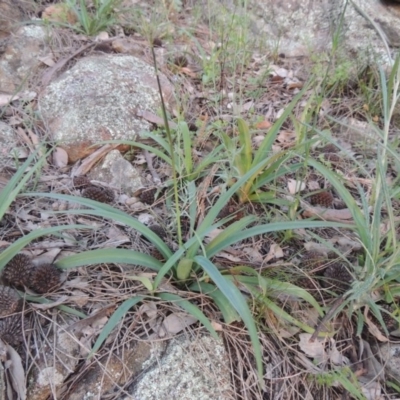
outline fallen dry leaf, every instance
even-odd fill
[[[5,364],[5,368],[6,367],[10,373],[11,381],[12,386],[16,393],[17,399],[24,400],[26,399],[27,392],[26,381],[26,375],[23,366],[22,360],[19,354],[11,346],[7,345],[8,360]]]
[[[176,334],[180,332],[189,326],[197,322],[198,320],[190,315],[186,313],[182,312],[177,312],[171,314],[164,319],[163,323],[164,333],[161,329],[160,335],[161,337],[167,335],[167,334],[172,335]]]
[[[298,335],[300,339],[299,344],[299,348],[309,357],[313,358],[318,363],[327,360],[328,356],[325,350],[325,344],[326,340],[323,338],[318,338],[312,342],[310,340],[313,335],[306,333],[302,333]]]
[[[292,179],[288,179],[287,184],[288,189],[290,194],[295,194],[305,189],[306,185],[304,181],[301,181]]]
[[[265,263],[275,258],[276,259],[282,258],[284,254],[282,249],[279,245],[274,243],[274,244],[271,245],[268,253],[264,259],[264,261]]]

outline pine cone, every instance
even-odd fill
[[[319,149],[321,153],[337,153],[339,150],[339,148],[332,143],[330,143]]]
[[[323,284],[325,288],[328,288],[334,292],[338,293],[342,293],[348,290],[351,286],[353,278],[344,264],[340,262],[333,262],[328,266],[324,272],[324,277]]]
[[[167,235],[166,231],[165,230],[162,226],[156,224],[148,227],[151,230],[155,233],[161,238],[165,238]]]
[[[23,287],[29,283],[29,277],[30,271],[33,267],[30,257],[22,253],[21,253],[12,258],[4,268],[2,277],[4,282],[8,285],[18,287]]]
[[[241,208],[243,207],[234,201],[236,200],[230,199],[228,203],[222,208],[218,215],[218,218],[221,219],[232,216],[235,216],[232,220],[227,223],[230,224],[243,218],[245,214],[243,209]]]
[[[155,195],[156,197],[157,189],[158,188],[152,188],[148,189],[145,189],[139,196],[139,198],[141,202],[149,205],[153,204],[156,200]]]
[[[4,286],[0,285],[0,315],[1,317],[19,312],[22,308],[22,300],[16,291],[8,286]]]
[[[152,247],[150,250],[150,255],[159,261],[165,261],[165,258],[161,253],[156,247]]]
[[[14,346],[18,344],[23,341],[23,328],[22,324],[21,315],[14,315],[7,317],[0,320],[0,338],[6,342],[10,345]]]
[[[85,176],[75,176],[73,179],[73,184],[76,189],[80,189],[85,188],[91,186],[91,181]]]
[[[36,293],[43,294],[47,293],[61,284],[61,279],[60,281],[61,271],[52,264],[43,264],[32,268],[30,275],[30,282],[26,285]]]
[[[173,64],[178,67],[183,68],[187,67],[189,63],[187,58],[185,56],[181,55],[180,56],[176,56],[172,61]]]
[[[113,190],[108,188],[95,186],[92,185],[83,190],[82,195],[83,197],[103,203],[110,203],[114,201],[115,197],[114,192]]]
[[[302,260],[300,264],[300,267],[305,270],[309,270],[321,267],[325,264],[326,264],[327,260],[325,256],[317,251],[313,250],[309,250],[311,251],[306,251],[302,256]]]
[[[330,208],[332,206],[334,199],[333,195],[329,192],[327,191],[323,191],[310,196],[310,203],[315,206],[321,206],[326,208]]]

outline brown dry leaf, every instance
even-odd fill
[[[314,217],[318,217],[323,220],[328,221],[347,223],[353,223],[352,212],[348,209],[340,209],[342,210],[328,209],[317,207],[305,206],[306,210],[303,213],[303,217],[306,218]]]
[[[52,156],[53,165],[59,168],[63,168],[67,166],[68,164],[68,153],[63,149],[59,147],[57,147],[53,153]]]
[[[125,243],[129,243],[130,242],[130,238],[122,232],[122,231],[115,227],[110,227],[105,233],[109,240],[103,243],[102,244],[102,248],[115,248]]]
[[[246,247],[243,251],[249,256],[252,262],[261,263],[262,263],[264,258],[260,252],[254,248],[252,247]]]
[[[198,77],[197,73],[188,67],[181,67],[180,70],[181,72],[190,77],[196,79]]]
[[[327,360],[328,356],[325,350],[325,338],[318,338],[313,342],[309,341],[312,335],[307,333],[302,333],[298,335],[300,339],[299,344],[299,348],[309,357],[313,358],[318,363]]]
[[[177,312],[171,314],[164,319],[163,324],[164,329],[160,331],[160,336],[162,337],[166,335],[172,335],[176,334],[180,332],[189,326],[197,322],[198,320],[192,316],[184,312]]]
[[[137,111],[136,114],[137,116],[142,118],[149,122],[158,126],[164,126],[164,119],[151,112],[145,110],[143,111]],[[169,128],[173,129],[177,129],[177,124],[173,121],[168,120]]]
[[[23,366],[22,360],[19,354],[10,346],[6,345],[8,356],[8,360],[4,363],[5,368],[9,371],[10,375],[11,381],[12,386],[16,393],[17,399],[24,400],[26,399],[27,390],[25,378],[26,375]]]
[[[304,85],[304,83],[302,82],[297,82],[291,81],[291,82],[287,84],[287,89],[291,90],[294,89],[301,89]]]
[[[49,6],[43,11],[42,15],[42,19],[54,22],[74,24],[77,22],[77,18],[76,14],[72,11],[68,5],[64,3],[54,4]]]
[[[107,144],[98,149],[89,156],[84,159],[82,163],[74,172],[74,176],[86,175],[99,160],[112,150],[119,146],[118,144]]]
[[[272,125],[272,123],[268,120],[264,119],[266,120],[264,120],[260,122],[255,125],[255,128],[260,130],[265,129],[269,129]]]
[[[289,145],[293,145],[296,139],[296,133],[293,131],[281,130],[276,139],[279,143]]]
[[[18,95],[0,94],[0,107],[6,106],[7,105],[12,101],[16,100],[19,98]]]
[[[264,259],[264,262],[267,262],[274,258],[276,259],[281,258],[284,256],[282,248],[277,244],[275,244],[275,243],[271,245],[268,253]]]
[[[55,65],[55,61],[53,59],[51,54],[49,54],[43,57],[38,57],[38,60],[49,67],[51,67]]]

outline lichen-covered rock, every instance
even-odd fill
[[[25,90],[28,86],[30,80],[36,76],[44,65],[41,63],[40,58],[46,55],[49,50],[46,44],[47,43],[48,35],[44,27],[36,25],[26,25],[19,28],[15,34],[9,37],[7,41],[3,52],[0,57],[0,85],[1,91],[10,94],[14,94],[21,90]]]
[[[90,146],[97,144],[101,141],[116,139],[134,140],[141,131],[146,131],[150,130],[150,124],[139,115],[144,112],[157,113],[160,108],[160,101],[154,68],[140,59],[126,55],[110,55],[105,54],[90,56],[82,59],[72,68],[64,73],[46,88],[39,101],[39,108],[42,116],[53,136],[53,140],[59,143],[67,152],[71,163],[92,153],[96,149]],[[164,98],[170,109],[173,104],[173,88],[165,76],[161,76],[161,82],[164,93]]]
[[[395,4],[390,5],[379,0],[354,0],[356,7],[346,0],[292,0],[288,1],[274,0],[257,1],[251,0],[249,3],[251,8],[252,28],[258,38],[264,38],[271,47],[280,53],[284,53],[288,57],[305,57],[331,51],[333,38],[336,32],[341,31],[338,39],[339,49],[344,55],[351,56],[351,65],[356,66],[356,60],[363,61],[367,63],[372,59],[381,58],[384,63],[388,61],[385,46],[376,29],[366,16],[373,20],[383,32],[389,45],[393,47],[400,47],[400,6]]]

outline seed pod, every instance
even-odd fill
[[[10,345],[15,346],[19,344],[19,343],[23,341],[23,330],[21,316],[17,314],[4,318],[0,320],[0,339],[6,342]]]
[[[12,286],[18,287],[22,287],[26,285],[29,281],[29,275],[30,271],[33,267],[30,257],[22,253],[16,255],[13,259],[11,259],[5,267],[3,271],[2,277],[5,284]]]
[[[157,192],[157,188],[152,188],[148,189],[145,189],[139,196],[140,201],[143,203],[148,204],[150,205],[154,203],[156,199],[155,197]]]
[[[148,228],[158,235],[160,238],[164,238],[168,235],[167,234],[165,230],[162,226],[155,224],[148,227]]]
[[[27,285],[28,287],[37,293],[42,294],[47,293],[61,284],[61,271],[52,264],[43,264],[32,268],[30,275],[30,281]]]
[[[103,203],[109,203],[113,202],[115,198],[114,191],[108,188],[101,187],[90,185],[92,186],[87,187],[82,193],[83,197]]]
[[[334,199],[333,195],[328,191],[322,191],[324,192],[317,193],[311,196],[310,197],[310,203],[315,206],[321,206],[326,208],[330,208],[332,206]]]
[[[342,293],[348,290],[351,286],[353,280],[352,276],[344,264],[340,262],[333,262],[328,266],[324,272],[324,278],[323,283],[324,287],[328,288],[333,291],[337,293]]]
[[[320,149],[321,153],[337,153],[339,150],[339,148],[333,144],[331,143],[326,145]]]
[[[73,179],[73,184],[76,189],[80,189],[85,188],[89,186],[91,186],[91,181],[85,176],[75,176]]]
[[[10,287],[6,286],[0,285],[0,315],[1,317],[12,314],[18,312],[22,309],[22,299],[15,290]]]
[[[327,260],[325,256],[319,252],[314,250],[309,250],[311,251],[306,251],[302,256],[302,260],[300,264],[300,267],[305,270],[309,270],[321,267],[327,262]]]

